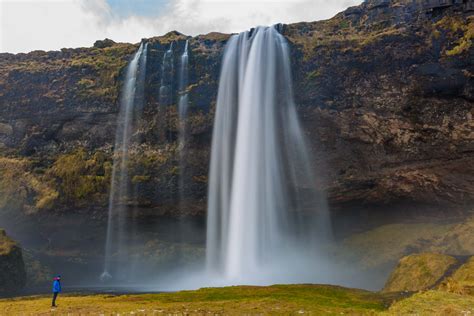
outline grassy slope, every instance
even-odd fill
[[[409,298],[400,301],[392,305],[387,312],[381,313],[384,315],[444,315],[472,315],[474,312],[474,297],[441,291],[433,290],[432,291],[422,292],[416,294]]]
[[[114,296],[106,295],[82,296],[66,295],[59,298],[56,313],[72,315],[90,313],[99,314],[122,313],[133,313],[145,315],[162,313],[183,314],[206,314],[210,312],[221,314],[301,314],[310,312],[314,315],[331,314],[372,315],[385,309],[382,297],[374,293],[365,291],[325,285],[277,285],[268,287],[253,287],[245,286],[221,288],[208,288],[195,291],[185,291],[174,293],[131,295]],[[0,315],[21,314],[47,314],[51,312],[50,303],[50,297],[32,297],[0,300]]]
[[[447,273],[451,267],[456,265],[457,261],[454,257],[440,254],[424,253],[420,254],[415,254],[402,258],[396,268],[390,276],[383,290],[385,292],[410,291],[417,291],[431,287]]]

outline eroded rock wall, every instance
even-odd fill
[[[428,12],[415,1],[368,1],[324,21],[286,25],[281,28],[290,45],[293,68],[295,97],[319,174],[320,186],[326,191],[332,210],[372,207],[388,208],[392,205],[418,205],[446,208],[462,208],[472,202],[474,195],[473,49],[472,42],[474,22],[471,14],[455,6]],[[0,54],[0,167],[2,171],[0,208],[33,213],[40,211],[54,212],[83,210],[105,216],[110,179],[113,147],[121,87],[126,64],[139,45],[108,42],[90,48],[66,49],[56,52],[32,52],[28,54]],[[175,31],[164,36],[148,39],[149,44],[143,117],[135,136],[130,165],[131,184],[139,195],[129,199],[147,213],[174,216],[185,214],[202,217],[205,212],[208,166],[213,117],[222,53],[229,35],[214,33],[190,38],[190,82],[188,89],[191,104],[190,139],[185,170],[179,170],[177,148],[177,73],[174,74],[174,97],[165,114],[158,112],[162,57],[171,42],[175,42],[175,65],[177,65],[187,37]],[[184,211],[177,208],[179,173],[186,174]]]

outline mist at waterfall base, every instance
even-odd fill
[[[134,121],[139,112],[133,108],[134,101],[140,100],[139,78],[144,75],[147,44],[142,44],[127,68],[122,98],[114,157],[114,167],[109,206],[109,216],[104,269],[100,279],[116,286],[125,285],[144,291],[156,291],[190,289],[212,286],[239,285],[267,285],[281,283],[323,283],[367,287],[366,278],[362,275],[358,281],[344,263],[337,264],[328,257],[331,240],[330,222],[324,195],[316,190],[316,176],[310,165],[311,157],[298,119],[293,97],[290,59],[288,44],[275,27],[260,27],[232,36],[228,41],[223,57],[215,115],[210,164],[205,257],[190,264],[178,264],[165,270],[157,270],[140,260],[140,256],[129,254],[133,242],[126,235],[134,230],[127,227],[125,203],[119,199],[128,195],[127,188],[121,184],[127,182],[126,165]],[[185,88],[188,83],[188,40],[181,57],[178,111],[180,120],[178,144],[180,165],[184,161],[186,136],[186,119],[188,107],[188,95]],[[164,75],[172,66],[173,42],[163,56],[160,105],[170,106],[171,79]],[[183,229],[183,223],[176,223],[176,234],[187,234]],[[184,198],[181,191],[182,183],[180,179],[180,199]]]

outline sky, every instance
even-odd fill
[[[259,25],[271,25],[277,23],[291,23],[305,21],[313,21],[330,18],[347,7],[360,4],[363,0],[0,0],[0,52],[16,53],[37,50],[59,50],[60,48],[89,47],[98,39],[110,38],[117,42],[128,42],[135,43],[144,38],[162,35],[173,30],[192,36],[211,32],[234,33],[246,30]]]

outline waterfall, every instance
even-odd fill
[[[173,48],[174,42],[171,42],[168,50],[164,52],[163,59],[161,69],[161,78],[159,94],[159,127],[163,133],[162,137],[170,139],[170,135],[166,135],[165,131],[169,129],[169,124],[170,120],[168,110],[168,106],[172,104],[173,98],[173,88],[174,66],[174,59]]]
[[[137,104],[137,97],[143,98],[143,94],[148,44],[141,43],[140,47],[135,54],[127,67],[126,73],[120,99],[120,108],[118,118],[114,151],[114,156],[110,194],[109,198],[107,231],[105,248],[104,271],[101,277],[102,281],[111,278],[113,273],[117,271],[118,267],[113,267],[111,258],[115,255],[117,259],[126,261],[127,255],[127,247],[125,241],[126,237],[127,219],[127,201],[130,197],[128,168],[129,152],[132,140],[132,135],[134,131],[134,124],[141,115],[142,107]]]
[[[170,105],[172,101],[172,88],[174,67],[173,52],[173,46],[174,42],[171,42],[168,50],[164,53],[163,58],[161,69],[161,81],[159,95],[159,101],[161,105]]]
[[[179,77],[179,109],[178,107],[179,113],[179,117],[184,118],[187,112],[188,98],[187,86],[188,84],[188,58],[189,60],[188,52],[189,40],[186,40],[184,49],[183,53],[181,57]]]
[[[179,75],[179,100],[178,104],[179,126],[179,137],[178,141],[179,155],[179,168],[180,172],[179,183],[179,192],[180,196],[179,199],[181,204],[184,199],[185,172],[186,166],[185,162],[186,150],[186,141],[187,135],[186,135],[188,103],[188,93],[187,89],[188,83],[188,58],[189,60],[188,51],[189,42],[190,41],[186,40],[184,49],[183,53],[181,57]],[[180,205],[180,206],[181,212],[183,207]]]
[[[220,78],[213,134],[209,181],[208,204],[206,264],[208,271],[235,283],[245,282],[252,283],[277,266],[276,278],[269,278],[272,282],[296,269],[301,257],[316,251],[318,243],[327,233],[328,223],[324,199],[317,193],[308,151],[293,101],[291,70],[288,45],[284,37],[273,27],[259,27],[249,32],[244,32],[230,37],[224,54]],[[314,270],[315,266],[306,268]]]

